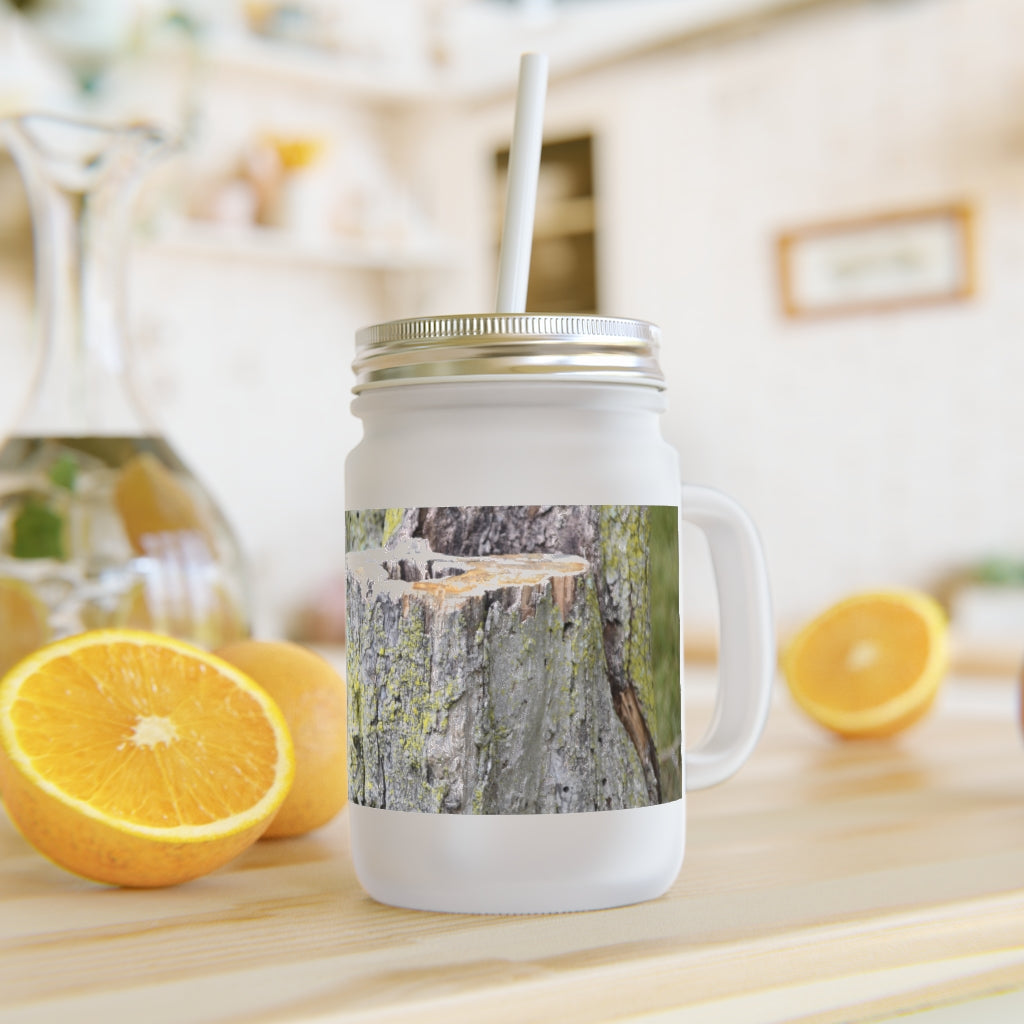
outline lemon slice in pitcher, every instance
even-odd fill
[[[0,577],[0,676],[21,659],[50,640],[49,615],[47,607],[26,582],[10,577]]]

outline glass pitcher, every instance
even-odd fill
[[[32,211],[41,356],[27,402],[0,450],[0,673],[48,640],[91,629],[110,627],[143,629],[176,636],[209,649],[248,634],[248,600],[241,550],[222,512],[155,426],[131,384],[126,346],[123,270],[134,201],[145,172],[171,148],[166,138],[149,126],[105,127],[41,113],[0,121],[0,131],[24,178]]]

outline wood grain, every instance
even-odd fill
[[[627,1019],[743,1021],[853,1021],[1024,986],[1024,748],[1007,684],[994,712],[975,714],[947,702],[909,734],[888,742],[842,743],[802,718],[779,693],[764,739],[750,763],[725,786],[691,795],[687,861],[673,889],[662,900],[616,910],[544,917],[477,917],[411,912],[377,905],[361,892],[350,865],[346,815],[310,837],[262,842],[221,872],[173,890],[145,892],[104,888],[69,876],[30,849],[0,814],[0,1021],[9,1024],[49,1021],[276,1021],[281,1020],[509,1022],[555,1019],[569,1023]],[[709,709],[697,686],[697,708],[688,708],[688,733],[698,733]]]

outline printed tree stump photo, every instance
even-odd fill
[[[678,796],[663,785],[663,761],[655,742],[656,709],[653,697],[647,508],[624,506],[527,506],[376,510],[348,514],[347,600],[350,796],[358,804],[392,810],[493,814],[581,812],[644,806]]]

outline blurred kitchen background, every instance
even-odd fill
[[[671,405],[663,430],[680,452],[684,478],[728,490],[752,512],[766,544],[781,639],[826,605],[860,588],[911,586],[936,594],[950,608],[955,656],[961,670],[1015,670],[1024,652],[1024,2],[1009,0],[326,0],[203,3],[157,0],[0,0],[0,114],[59,109],[106,121],[156,121],[182,140],[181,152],[154,176],[141,202],[130,270],[131,337],[138,381],[153,415],[231,519],[251,562],[258,635],[325,641],[338,636],[344,556],[344,457],[361,433],[349,410],[354,330],[389,317],[491,309],[519,53],[535,48],[551,57],[545,140],[529,308],[638,316],[661,324]],[[10,430],[34,368],[32,245],[28,208],[14,163],[0,152],[0,433]],[[714,651],[714,588],[699,536],[686,534],[686,641],[693,657]]]

